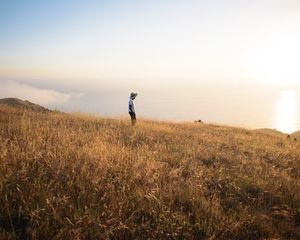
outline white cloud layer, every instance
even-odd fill
[[[81,94],[71,93],[66,93],[58,91],[51,89],[39,88],[25,84],[13,81],[6,81],[1,83],[0,92],[0,98],[4,98],[13,97],[31,101],[35,103],[47,106],[54,106],[67,103],[73,98],[81,97]]]

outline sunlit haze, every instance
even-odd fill
[[[128,95],[132,91],[138,92],[136,107],[138,116],[158,119],[190,121],[197,119],[219,124],[225,124],[249,128],[275,128],[281,131],[290,133],[300,129],[300,4],[300,0],[268,0],[240,1],[236,0],[188,1],[65,1],[15,1],[5,0],[0,2],[0,97],[17,97],[62,110],[88,112],[106,116],[126,116]]]

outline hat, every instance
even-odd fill
[[[130,98],[135,98],[138,94],[133,92],[130,94]]]

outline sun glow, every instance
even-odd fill
[[[258,81],[268,83],[274,85],[280,85],[284,86],[291,85],[295,85],[299,82],[300,73],[298,65],[298,57],[300,53],[300,46],[296,43],[300,40],[300,35],[294,34],[292,30],[287,30],[280,35],[273,33],[274,34],[268,33],[270,34],[265,33],[265,37],[261,39],[258,43],[253,43],[250,55],[251,63],[251,70],[254,74],[253,78]]]
[[[280,98],[276,107],[276,111],[274,121],[274,128],[275,128],[285,133],[291,133],[296,130],[295,127],[298,112],[298,101],[296,93],[293,91],[284,91],[283,93],[282,91]]]

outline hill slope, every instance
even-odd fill
[[[31,112],[27,114],[18,114],[14,108],[7,107],[0,115],[0,207],[0,239],[7,239],[154,239],[300,239],[300,145],[283,137],[271,136],[242,129],[202,124],[179,124],[149,121],[139,121],[136,127],[132,127],[127,119],[105,119],[71,115],[50,112],[46,114]]]
[[[296,131],[298,132],[295,132],[292,134],[291,135],[292,138],[296,138],[299,142],[300,140],[300,131]]]
[[[278,136],[287,136],[287,135],[275,129],[265,128],[261,128],[263,129],[256,129],[253,131],[260,133],[271,135]]]
[[[20,108],[37,111],[48,111],[50,110],[37,104],[31,102],[27,100],[24,101],[20,99],[16,98],[2,98],[4,99],[0,99],[0,104],[3,104],[8,105],[12,107]]]

